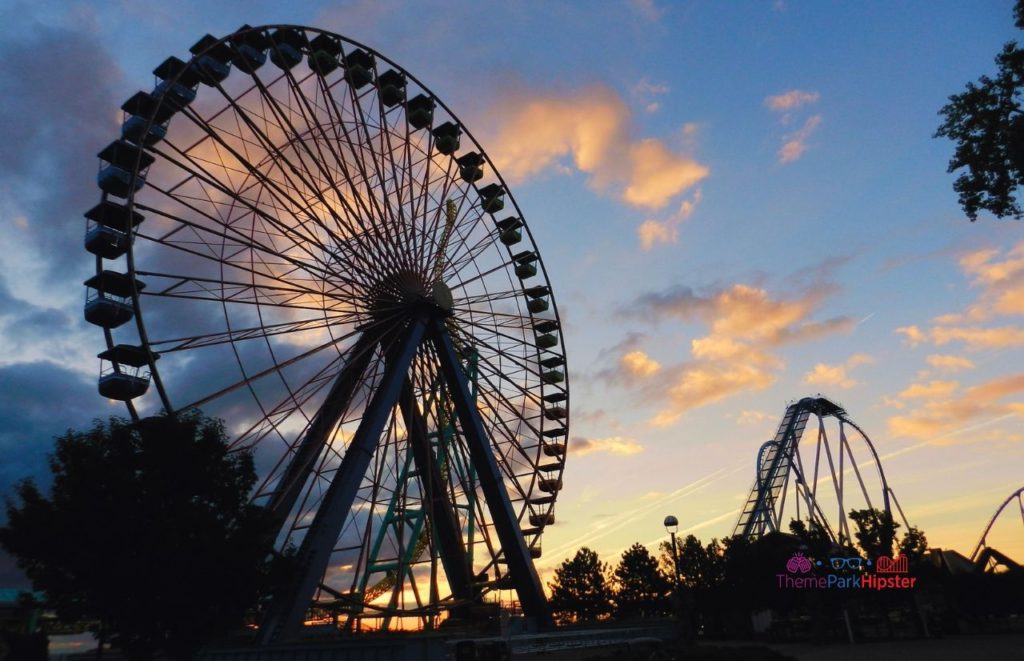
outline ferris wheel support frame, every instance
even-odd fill
[[[260,626],[259,642],[264,645],[298,636],[305,620],[306,612],[328,567],[332,550],[345,523],[391,410],[397,403],[404,413],[416,408],[402,393],[412,394],[407,372],[420,346],[425,342],[433,344],[474,464],[514,586],[525,615],[536,619],[542,628],[551,625],[551,611],[525,541],[519,531],[516,516],[491,449],[491,443],[480,418],[462,367],[440,310],[423,311],[402,331],[385,364],[384,372],[351,442],[296,555],[300,574],[288,589],[275,595]],[[453,509],[439,486],[442,478],[431,475],[437,467],[427,441],[421,418],[409,414],[410,439],[420,436],[413,443],[415,461],[435,468],[426,470],[431,521],[438,533],[443,565],[455,597],[472,597],[472,587],[467,554],[458,531]],[[348,403],[331,402],[331,409],[344,409]]]

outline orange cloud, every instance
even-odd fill
[[[692,215],[702,198],[701,190],[697,189],[691,199],[683,200],[675,214],[665,220],[646,219],[638,228],[638,236],[643,250],[648,251],[658,244],[673,244],[678,241],[679,229],[680,225]]]
[[[963,342],[971,350],[998,348],[1006,348],[1024,346],[1024,329],[1012,326],[986,328],[972,327],[951,328],[941,327],[932,329],[930,336],[933,343],[940,346],[956,341]]]
[[[773,384],[776,379],[775,375],[755,365],[738,361],[733,363],[713,364],[692,367],[682,370],[676,383],[669,391],[672,406],[661,411],[651,420],[651,424],[658,427],[668,426],[676,422],[686,411],[713,403],[747,390],[761,390]]]
[[[552,168],[565,170],[571,167],[590,176],[589,185],[599,191],[610,192],[629,204],[646,209],[659,209],[709,175],[708,168],[686,155],[673,150],[663,141],[651,138],[635,139],[632,114],[620,96],[606,86],[596,85],[564,95],[518,94],[515,104],[501,103],[489,113],[496,123],[490,151],[495,157],[495,164],[505,177],[511,181],[522,180]]]
[[[765,106],[774,111],[790,111],[805,105],[816,103],[820,97],[819,92],[810,92],[794,89],[778,95],[766,97],[764,101]]]
[[[814,115],[806,120],[803,126],[798,130],[784,137],[784,142],[778,153],[778,163],[783,164],[790,163],[799,160],[808,148],[807,141],[821,123],[822,119],[821,115]]]
[[[913,347],[927,341],[928,337],[926,333],[921,330],[918,326],[914,325],[911,326],[898,328],[893,332],[904,335],[908,344]]]
[[[916,387],[912,386],[900,396],[915,396],[927,399],[921,406],[907,415],[891,417],[888,421],[889,432],[893,435],[945,443],[951,442],[951,437],[1015,415],[1024,415],[1024,402],[1001,402],[1006,398],[1024,392],[1024,373],[991,380],[967,389],[957,398],[949,398],[956,388],[947,385],[952,382],[932,382],[946,385],[932,388],[923,386],[911,395],[904,395]]]
[[[927,362],[932,368],[946,372],[954,372],[972,369],[975,367],[974,363],[970,360],[964,357],[949,355],[932,354],[926,357]]]
[[[845,389],[852,388],[860,383],[850,377],[848,372],[856,366],[874,362],[873,358],[865,354],[854,354],[844,364],[830,365],[823,363],[817,363],[812,370],[804,375],[804,383],[821,386],[830,386]]]
[[[959,383],[954,381],[946,381],[934,380],[926,384],[913,384],[900,393],[899,397],[906,399],[931,399],[948,396],[954,392],[959,386]]]
[[[650,422],[656,426],[670,426],[689,410],[714,403],[742,392],[764,389],[773,384],[786,364],[772,351],[785,344],[815,338],[825,334],[852,328],[853,322],[845,317],[818,322],[809,319],[825,295],[826,288],[812,289],[790,299],[772,297],[765,289],[737,283],[731,287],[706,295],[697,294],[686,288],[677,288],[664,293],[641,296],[632,312],[646,319],[673,317],[687,321],[700,320],[708,326],[709,333],[691,340],[691,360],[659,371],[654,383],[646,384],[648,395],[667,401]],[[851,358],[851,366],[871,359],[861,354]]]
[[[593,453],[606,453],[621,456],[635,455],[643,451],[643,447],[635,439],[617,436],[593,439],[581,437],[574,437],[569,444],[569,451],[574,456],[581,456]]]
[[[645,377],[650,376],[658,372],[661,366],[658,362],[652,359],[642,351],[634,351],[624,354],[620,362],[623,368],[630,374],[634,376]]]
[[[971,278],[971,286],[979,290],[978,298],[962,312],[946,314],[934,317],[932,329],[923,331],[915,326],[896,330],[905,334],[912,345],[927,341],[939,346],[954,342],[962,342],[971,350],[1008,348],[1024,346],[1024,331],[1015,325],[987,326],[981,325],[995,318],[1024,315],[1024,240],[1005,252],[995,249],[978,250],[963,255],[959,260],[959,265],[964,274]]]

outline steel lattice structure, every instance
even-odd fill
[[[821,396],[800,399],[787,407],[774,439],[763,444],[758,452],[755,481],[734,529],[734,534],[755,539],[769,532],[786,530],[786,501],[793,503],[791,514],[798,520],[806,519],[825,532],[835,544],[849,544],[853,541],[847,514],[851,506],[874,508],[879,505],[885,516],[891,517],[894,504],[908,530],[909,525],[889,485],[874,445],[866,434],[849,417],[841,406]],[[812,415],[818,422],[816,438],[809,449],[807,442],[801,449],[800,442]],[[863,441],[863,448],[855,452],[847,434],[848,427]],[[838,434],[829,439],[828,428],[830,422],[838,425]],[[854,499],[848,498],[851,482],[859,497]],[[874,477],[861,469],[874,466]],[[865,458],[863,449],[869,451]]]
[[[367,46],[322,30],[292,26],[244,27],[223,39],[207,35],[193,46],[187,62],[172,56],[155,68],[156,86],[125,101],[122,135],[99,153],[101,202],[87,212],[86,248],[96,256],[96,275],[87,281],[86,318],[104,330],[99,392],[127,403],[131,415],[198,408],[227,420],[235,449],[251,449],[263,477],[255,497],[280,520],[279,547],[295,546],[302,566],[301,579],[274,600],[260,630],[264,643],[297,634],[312,603],[346,619],[412,617],[430,627],[443,611],[478,602],[491,590],[515,588],[525,613],[546,622],[549,611],[531,558],[540,555],[542,529],[554,522],[554,503],[562,482],[568,427],[569,394],[558,312],[543,262],[521,211],[488,156],[451,110],[411,74]]]

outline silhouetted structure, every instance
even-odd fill
[[[820,529],[834,544],[851,544],[853,539],[847,516],[848,509],[853,503],[846,498],[850,489],[858,489],[863,503],[872,510],[878,502],[886,519],[892,519],[891,505],[895,505],[905,524],[906,520],[888,484],[877,452],[869,437],[848,416],[843,408],[825,397],[804,397],[787,407],[774,439],[763,444],[758,452],[755,481],[734,529],[734,535],[755,539],[773,531],[783,531],[788,497],[797,520],[807,519],[813,528]],[[875,481],[863,473],[847,434],[848,427],[862,441],[877,472]],[[817,432],[812,451],[801,453],[799,445],[811,416],[818,420]],[[830,441],[826,426],[827,419],[838,422],[838,439]]]
[[[464,621],[490,591],[513,588],[526,615],[545,626],[551,614],[532,560],[540,555],[542,531],[555,522],[554,504],[561,488],[568,433],[569,395],[559,315],[540,254],[520,210],[490,159],[448,107],[413,76],[374,50],[323,29],[283,26],[243,27],[221,39],[207,34],[194,45],[187,61],[171,56],[154,69],[157,85],[126,100],[121,135],[98,153],[100,202],[87,212],[85,248],[96,257],[96,274],[87,281],[85,317],[105,331],[99,392],[124,402],[134,419],[138,400],[175,412],[201,405],[238,429],[233,448],[254,448],[265,471],[254,500],[268,509],[279,525],[278,548],[297,547],[297,578],[267,604],[258,635],[263,643],[296,637],[313,612],[352,632],[371,621],[384,629],[403,616],[431,628],[449,611]]]

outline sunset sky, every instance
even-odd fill
[[[96,152],[118,135],[122,101],[152,83],[151,70],[169,55],[185,58],[199,36],[227,34],[243,24],[303,24],[334,31],[380,51],[413,73],[449,105],[483,145],[510,186],[541,251],[564,324],[572,394],[571,447],[557,508],[558,524],[545,531],[542,574],[586,544],[610,562],[636,540],[655,548],[667,513],[704,541],[730,534],[752,483],[758,446],[772,437],[788,402],[819,392],[842,405],[878,448],[890,484],[910,522],[924,530],[931,545],[970,553],[994,509],[1024,482],[1024,223],[982,217],[972,225],[959,209],[946,168],[953,144],[933,137],[945,99],[994,67],[993,56],[1014,37],[1011,2],[674,2],[648,0],[589,2],[199,2],[0,2],[0,7],[0,242],[0,489],[29,474],[42,474],[53,435],[122,409],[109,406],[94,390],[103,333],[82,320],[83,282],[93,271],[93,260],[82,248],[83,212],[96,203]],[[1011,510],[989,541],[1024,561],[1024,528]]]

